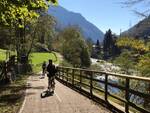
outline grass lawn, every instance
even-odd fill
[[[6,60],[6,51],[8,50],[0,49],[0,61],[2,61]],[[17,54],[13,51],[10,51],[10,55],[15,55]]]
[[[30,57],[31,56],[30,60],[31,58],[31,63],[34,65],[39,65],[43,63],[44,61],[48,62],[49,59],[52,59],[55,64],[58,64],[59,63],[59,59],[54,57],[56,56],[52,53],[55,53],[56,55],[57,56],[58,56],[57,53],[54,52],[50,53],[44,52],[46,53],[42,52],[44,53],[40,52],[34,52],[36,53],[31,53]],[[6,60],[6,50],[0,49],[0,60]],[[16,53],[12,52],[11,51],[11,55]]]
[[[4,50],[0,49],[0,62],[2,60],[6,60],[6,50]]]
[[[54,53],[32,53],[31,56],[31,63],[35,65],[40,64],[44,63],[42,62],[44,61],[48,62],[49,59],[52,59],[54,63],[58,64],[56,63],[60,62],[56,59],[58,58],[54,58],[56,57],[52,54]],[[57,61],[56,62],[56,60],[57,60]]]
[[[54,52],[50,53],[48,53],[44,52],[46,53],[36,52],[34,54],[33,52],[30,56],[32,57],[30,57],[31,63],[33,66],[33,72],[37,72],[36,73],[40,71],[41,71],[41,66],[44,61],[48,62],[49,59],[52,59],[55,64],[59,64],[59,58],[56,58],[54,54],[53,53],[57,54],[55,55],[58,56],[58,54]],[[6,60],[6,50],[0,49],[0,61]],[[15,52],[11,52],[11,54],[15,54]]]
[[[0,86],[0,113],[17,113],[19,110],[22,104],[24,96],[24,93],[26,88],[26,84],[27,78],[29,76],[21,76],[23,77],[18,77],[16,81],[13,83],[9,85],[4,86]]]
[[[59,60],[58,56],[56,59],[55,56],[53,53],[42,53],[36,52],[38,53],[32,53],[31,56],[31,62],[33,65],[33,72],[37,72],[36,73],[42,70],[41,65],[42,67],[42,64],[45,60],[47,63],[49,59],[52,59],[55,64],[59,64]],[[57,53],[55,53],[56,55],[57,56]]]

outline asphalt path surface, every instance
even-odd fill
[[[111,113],[107,109],[101,106],[96,104],[91,100],[73,90],[56,81],[56,86],[55,90],[54,95],[50,95],[44,98],[40,98],[42,97],[40,96],[42,92],[47,90],[47,77],[43,78],[45,79],[40,79],[40,77],[38,76],[30,76],[27,83],[28,87],[26,91],[26,94],[25,99],[19,113]]]

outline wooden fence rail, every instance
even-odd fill
[[[120,74],[103,72],[104,71],[96,71],[83,69],[66,67],[62,67],[58,66],[58,73],[57,79],[64,83],[69,84],[78,89],[80,89],[80,91],[85,91],[90,97],[92,99],[95,97],[104,101],[105,103],[113,106],[113,104],[117,105],[117,106],[114,107],[120,110],[120,111],[128,113],[131,112],[150,113],[150,109],[145,109],[149,107],[150,108],[150,83],[150,78],[146,77],[142,77],[132,76]],[[139,100],[140,101],[145,102],[145,99],[147,103],[146,108],[142,106],[136,102],[130,100],[132,99],[135,100],[132,98],[138,98]],[[124,96],[119,96],[118,93],[112,93],[109,89],[109,87],[115,88],[119,89],[119,92],[122,92]],[[115,77],[116,80],[120,80],[124,81],[121,86],[120,82],[119,84],[119,81],[116,83],[110,81],[115,79],[113,78],[110,79],[110,77]],[[136,87],[136,89],[132,88],[132,84],[131,86],[132,81],[138,81],[135,83],[139,83],[139,84],[139,88],[137,84]],[[144,91],[142,89],[144,88],[143,86],[147,87],[148,86]],[[119,102],[123,105],[118,105],[119,104]],[[97,78],[101,76],[101,80],[100,78]],[[115,99],[116,101],[111,101]],[[140,92],[139,89],[140,89],[142,90]],[[142,88],[140,88],[141,86],[142,84]]]
[[[0,81],[1,83],[0,84],[12,83],[10,82],[16,79],[15,71],[14,73],[15,70],[14,69],[16,61],[16,57],[14,56],[10,56],[8,60],[2,62],[1,66],[0,75]]]

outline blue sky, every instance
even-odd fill
[[[126,30],[131,26],[132,26],[138,22],[138,21],[142,19],[136,15],[131,10],[135,8],[124,7],[120,2],[125,0],[59,0],[59,5],[60,5],[65,8],[71,11],[75,12],[80,13],[89,21],[95,25],[101,30],[105,33],[110,27],[114,33],[119,34],[121,28],[121,31],[125,31]]]

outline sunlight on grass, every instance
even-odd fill
[[[49,59],[52,59],[54,63],[55,64],[59,64],[59,62],[60,62],[58,57],[56,58],[54,54],[56,54],[57,57],[58,55],[58,54],[54,52],[52,53],[48,53],[44,52],[46,53],[42,52],[44,53],[40,52],[34,52],[36,53],[31,53],[30,58],[30,62],[33,66],[33,70],[34,72],[38,72],[41,71],[41,67],[43,62],[46,61],[47,63]],[[6,50],[0,49],[0,61],[2,61],[6,60]],[[9,53],[12,55],[13,55],[17,54],[14,52]]]
[[[59,61],[58,56],[56,59],[55,56],[53,53],[42,53],[36,52],[38,53],[32,53],[31,56],[31,62],[33,66],[33,72],[35,72],[36,73],[41,71],[43,69],[41,67],[43,62],[46,61],[47,63],[49,59],[52,59],[55,64],[59,64]]]
[[[54,63],[58,63],[59,62],[55,60],[57,60],[53,54],[51,53],[32,53],[31,56],[31,63],[35,65],[43,63],[44,61],[48,62],[49,59],[52,59]]]
[[[0,49],[0,61],[2,61],[6,60],[6,51],[8,50]],[[12,55],[16,55],[16,52],[12,51],[9,51],[9,54]]]
[[[6,60],[6,50],[0,49],[0,60]]]

